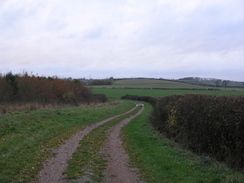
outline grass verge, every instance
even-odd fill
[[[106,168],[106,162],[105,157],[101,149],[106,139],[109,128],[113,126],[121,121],[126,118],[137,113],[141,108],[138,106],[135,110],[128,114],[119,117],[98,127],[90,132],[87,136],[85,136],[81,142],[81,144],[78,148],[78,149],[73,155],[71,160],[69,160],[68,164],[68,168],[66,172],[65,173],[67,179],[83,179],[78,182],[82,182],[87,181],[88,183],[90,179],[94,182],[99,182],[101,181],[103,177],[103,173]]]
[[[48,158],[54,155],[52,149],[60,146],[63,142],[63,140],[69,138],[74,133],[82,129],[87,125],[125,112],[134,107],[134,104],[126,102],[114,102],[110,103],[88,106],[57,108],[38,110],[34,111],[14,112],[8,113],[0,116],[0,183],[19,182],[29,182],[35,180],[37,173],[41,170],[43,161]]]
[[[176,183],[223,183],[221,182],[230,183],[244,183],[244,175],[239,172],[236,172],[228,168],[221,163],[213,162],[208,158],[198,156],[188,151],[177,148],[173,142],[163,137],[154,130],[148,123],[149,119],[148,118],[151,113],[152,108],[149,104],[145,104],[145,109],[143,113],[132,120],[123,130],[124,145],[130,157],[130,163],[131,165],[139,168],[142,179],[149,183],[159,183],[163,182]]]

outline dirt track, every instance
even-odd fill
[[[36,183],[64,183],[71,182],[68,180],[63,180],[63,173],[67,167],[67,161],[72,158],[72,155],[76,150],[79,145],[79,143],[83,138],[85,136],[91,132],[94,129],[103,124],[125,114],[132,112],[136,107],[123,114],[118,115],[93,124],[88,126],[83,130],[80,131],[75,134],[69,139],[65,141],[65,142],[59,149],[55,150],[56,156],[53,158],[47,160],[44,164],[43,169],[39,172]],[[128,158],[124,150],[121,145],[121,142],[119,138],[119,134],[122,127],[126,124],[133,118],[140,114],[143,109],[141,109],[137,114],[125,119],[111,129],[111,133],[109,134],[108,139],[105,145],[107,150],[105,151],[110,157],[108,161],[108,168],[105,173],[106,176],[103,182],[110,183],[110,182],[123,183],[123,182],[130,183],[138,182],[138,178],[137,178],[135,173],[132,173],[131,169],[128,168],[127,163]],[[85,182],[85,180],[81,180],[77,182]],[[113,178],[111,180],[111,173]],[[116,172],[113,171],[116,170]]]
[[[110,133],[104,146],[106,155],[108,156],[108,167],[106,171],[105,172],[105,177],[102,183],[136,183],[140,182],[139,178],[136,173],[138,173],[136,169],[129,168],[127,163],[128,161],[128,156],[125,151],[122,145],[122,142],[120,138],[120,132],[123,127],[144,110],[144,108],[142,108],[138,113],[130,117],[125,119],[118,124],[111,128]]]

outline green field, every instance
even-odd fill
[[[163,90],[143,89],[121,89],[103,88],[92,88],[92,92],[95,94],[106,94],[108,98],[113,99],[118,99],[123,96],[128,94],[131,95],[145,96],[158,97],[162,97],[170,95],[179,94],[195,93],[199,94],[216,95],[244,95],[244,91],[236,90],[238,91],[224,90],[211,91],[207,90]]]
[[[91,87],[98,88],[111,88],[115,87],[122,88],[126,87],[143,88],[204,88],[206,87],[196,85],[173,81],[164,80],[154,79],[126,79],[122,80],[114,80],[113,84],[111,85],[99,85],[101,86],[95,85]]]
[[[126,80],[118,80],[114,81],[113,85],[111,86],[118,87],[128,87],[145,88],[203,88],[205,87],[190,84],[177,82],[164,80],[150,79],[130,79]]]
[[[182,79],[179,81],[191,84],[199,84],[213,86],[215,87],[216,85],[216,81],[212,79],[209,80],[205,79]],[[229,87],[242,87],[243,89],[244,85],[244,82],[232,81],[228,80],[226,85],[227,89]],[[221,80],[218,84],[219,86],[223,86],[224,82],[223,84],[223,80]]]
[[[113,85],[106,86],[100,85],[102,86],[90,86],[91,91],[95,94],[105,94],[111,99],[118,99],[122,96],[129,94],[130,95],[148,96],[157,97],[162,97],[170,95],[179,94],[195,93],[199,94],[216,95],[244,95],[244,89],[238,89],[231,88],[233,89],[228,89],[222,88],[218,90],[207,90],[210,89],[217,89],[214,87],[207,87],[188,84],[184,83],[168,81],[164,80],[146,79],[130,79],[126,80],[120,80],[114,81]],[[164,89],[152,89],[154,88],[166,88]],[[127,89],[128,87],[131,88],[135,88],[133,89]]]

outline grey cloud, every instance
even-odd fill
[[[149,22],[145,32],[143,36],[145,38],[144,41],[150,45],[167,45],[177,50],[188,52],[195,52],[222,51],[228,49],[234,49],[235,47],[239,47],[244,40],[243,31],[243,23],[244,18],[239,17],[240,20],[233,22],[231,16],[235,16],[235,11],[230,11],[229,14],[225,12],[228,11],[228,7],[215,5],[216,6],[198,7],[196,8],[186,14],[182,14],[182,20],[177,20],[181,15],[177,14],[173,11],[167,10],[166,11],[164,7],[156,9],[154,13],[155,17]],[[237,11],[236,14],[240,14]]]
[[[23,0],[13,9],[0,7],[0,54],[0,60],[2,72],[5,72],[6,68],[15,69],[18,73],[20,68],[27,69],[34,72],[71,77],[80,77],[91,74],[95,77],[126,76],[142,76],[165,77],[204,76],[208,77],[221,75],[227,72],[231,78],[238,75],[233,72],[243,66],[244,20],[244,14],[240,5],[237,0],[212,1],[190,0],[185,3],[181,1],[142,1],[138,0],[132,1],[113,1],[109,0],[101,2],[97,0],[91,1],[35,1],[31,2]],[[5,28],[15,27],[10,31]],[[240,68],[238,78],[241,75]]]

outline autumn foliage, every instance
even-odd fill
[[[21,75],[14,75],[10,72],[5,75],[0,77],[0,103],[5,103],[28,102],[51,103],[68,103],[72,104],[92,102],[92,95],[88,88],[81,82],[77,80],[61,79],[57,77],[41,77],[32,75],[28,75],[28,72]],[[96,96],[96,101],[98,100]]]

